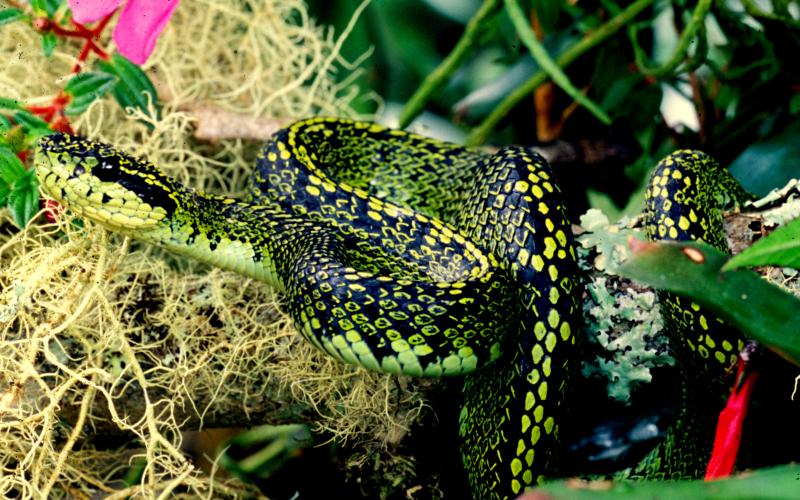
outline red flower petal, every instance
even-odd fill
[[[728,477],[733,470],[736,460],[741,440],[742,425],[747,412],[749,401],[755,381],[758,377],[758,372],[751,372],[737,392],[736,385],[740,379],[746,363],[740,362],[732,394],[725,409],[720,413],[712,455],[708,465],[705,480],[707,481],[717,478]]]

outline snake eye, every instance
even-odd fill
[[[113,166],[111,163],[107,162],[102,162],[101,164],[101,168],[106,170],[109,169],[113,168]]]

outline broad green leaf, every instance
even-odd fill
[[[57,39],[54,33],[50,32],[42,34],[43,51],[45,56],[49,58],[52,54],[56,45]]]
[[[71,101],[65,108],[65,113],[70,114],[79,114],[84,112],[91,104],[91,103],[105,95],[115,85],[118,80],[117,76],[102,72],[81,73],[68,82],[64,89],[64,94],[72,97]]]
[[[112,94],[123,108],[134,107],[139,109],[148,115],[148,96],[156,111],[156,119],[161,115],[154,86],[144,72],[137,66],[124,57],[118,54],[114,54],[109,61],[99,61],[100,70],[120,78],[112,89]]]
[[[630,101],[631,97],[634,95],[633,90],[635,86],[645,79],[642,75],[633,73],[625,74],[624,73],[615,78],[607,92],[605,93],[601,102],[601,107],[605,110],[611,112],[616,109],[621,108]]]
[[[0,97],[0,108],[10,109],[15,110],[21,110],[23,109],[19,101],[15,99],[4,98]]]
[[[0,184],[9,185],[22,177],[25,173],[25,167],[21,160],[10,150],[4,147],[0,147]]]
[[[728,256],[705,244],[697,243],[666,244],[646,243],[631,239],[629,243],[633,255],[619,269],[619,274],[657,289],[671,292],[688,297],[737,328],[747,336],[756,340],[796,364],[800,364],[800,338],[797,334],[800,323],[800,300],[777,286],[764,280],[751,270],[745,269],[723,272],[722,268]]]
[[[749,248],[732,258],[723,266],[722,270],[726,271],[746,266],[773,265],[800,268],[800,219],[796,219],[779,228],[772,233],[758,241]]]
[[[55,133],[55,131],[49,128],[43,128],[37,127],[28,129],[26,132],[18,129],[21,132],[14,137],[14,141],[9,144],[10,149],[16,152],[24,151],[34,149],[37,147],[38,142],[41,137]]]
[[[521,41],[529,50],[532,56],[543,70],[549,75],[553,82],[589,111],[599,120],[609,126],[612,122],[611,118],[593,101],[572,84],[569,78],[555,60],[552,59],[547,50],[532,31],[527,18],[519,4],[516,0],[506,0],[503,5],[514,26]]]
[[[8,204],[13,220],[20,228],[24,228],[39,208],[39,199],[38,180],[33,170],[31,170],[22,178],[18,180],[8,197]]]
[[[30,133],[33,129],[46,129],[50,126],[47,122],[35,116],[31,113],[27,111],[20,111],[12,115],[16,123],[22,126],[26,133]]]
[[[0,207],[6,206],[9,197],[11,192],[11,185],[7,185],[3,184],[2,179],[0,179]]]
[[[0,147],[0,207],[5,206],[16,182],[20,180],[25,174],[25,168],[21,160],[11,151],[4,147]]]
[[[49,124],[26,110],[22,110],[14,113],[13,118],[18,127],[12,127],[10,134],[6,134],[0,142],[6,145],[15,151],[22,151],[36,147],[39,137],[54,133]]]
[[[744,473],[724,479],[706,482],[701,479],[688,481],[651,481],[631,482],[627,481],[615,482],[606,481],[582,482],[574,479],[551,482],[536,488],[519,499],[524,500],[683,500],[783,500],[797,499],[800,486],[800,465],[793,464]]]
[[[0,11],[0,26],[28,17],[21,11],[17,9],[11,8],[5,8]]]
[[[9,131],[11,128],[11,123],[5,116],[1,115],[0,116],[0,133],[4,133]]]

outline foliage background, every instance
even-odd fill
[[[800,61],[795,54],[800,42],[797,1],[714,0],[700,30],[708,42],[702,63],[692,71],[675,71],[659,75],[652,69],[670,60],[698,2],[680,0],[672,2],[656,2],[635,20],[638,31],[635,45],[625,29],[586,53],[566,69],[566,74],[614,119],[612,131],[641,148],[640,156],[622,168],[599,166],[610,171],[585,173],[591,178],[571,202],[578,216],[591,206],[603,209],[613,222],[621,215],[634,215],[642,209],[642,188],[653,165],[666,154],[678,148],[702,149],[730,168],[746,189],[760,196],[798,176],[800,165],[794,159],[800,151],[800,86]],[[466,22],[482,3],[478,0],[375,0],[368,7],[341,49],[348,60],[373,51],[363,64],[365,71],[358,81],[366,89],[372,89],[385,99],[387,113],[392,116],[454,47]],[[493,31],[425,108],[465,133],[487,116],[497,103],[536,69],[505,13],[501,13]],[[536,31],[553,58],[620,9],[634,3],[627,1],[524,1],[539,26]],[[495,129],[489,143],[535,145],[540,142],[534,124],[536,106],[532,95],[521,101]],[[606,128],[581,107],[566,119],[563,130],[550,138],[573,140],[602,137]],[[322,21],[342,28],[358,4],[358,0],[310,0],[308,9]],[[563,92],[554,92],[549,111],[556,118],[572,102]],[[357,100],[353,103],[363,112],[376,110],[372,103]],[[448,126],[437,120],[428,126],[435,130]],[[686,56],[697,53],[693,41]],[[441,132],[448,136],[459,134],[448,129]]]

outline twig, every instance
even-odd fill
[[[705,19],[711,6],[712,0],[700,0],[696,6],[690,22],[683,31],[678,45],[672,55],[662,66],[652,67],[648,61],[646,55],[637,40],[638,28],[632,24],[628,26],[628,35],[634,50],[635,60],[638,68],[643,74],[657,78],[664,78],[674,74],[679,64],[685,60],[690,46],[694,41],[695,36],[697,36],[697,46],[693,55],[677,73],[682,73],[694,69],[704,62],[707,54],[708,46],[705,34],[704,25]]]
[[[83,431],[83,427],[96,391],[95,387],[89,386],[87,390],[83,395],[79,416],[68,439],[59,455],[48,482],[42,490],[41,494],[42,498],[48,498],[50,491],[57,481],[67,459],[75,444]]]
[[[618,15],[602,25],[591,35],[581,40],[556,59],[556,64],[563,69],[582,55],[616,33],[645,9],[654,4],[657,0],[637,0]],[[477,145],[485,142],[492,130],[516,105],[520,101],[548,79],[547,73],[540,70],[519,87],[513,91],[486,117],[482,123],[475,127],[466,140],[466,145]]]
[[[499,13],[500,0],[485,0],[483,4],[478,11],[468,23],[462,36],[453,49],[439,66],[427,76],[419,87],[407,102],[399,116],[399,128],[406,128],[411,122],[424,108],[429,99],[444,86],[453,74],[464,62],[471,53],[473,48],[480,40]]]
[[[523,44],[524,43],[539,66],[553,81],[557,85],[578,103],[586,108],[599,120],[608,126],[612,123],[611,119],[599,106],[572,84],[568,77],[561,68],[550,56],[542,44],[538,41],[527,20],[517,0],[505,0],[505,6],[506,10]]]

